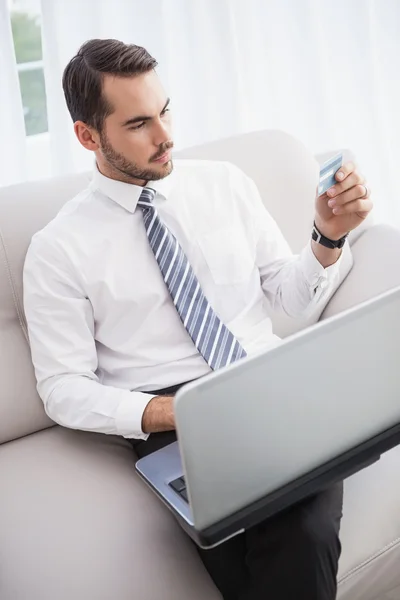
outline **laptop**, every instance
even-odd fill
[[[178,441],[139,460],[136,464],[137,472],[173,512],[182,526],[198,545],[204,548],[213,547],[325,487],[343,479],[378,459],[382,453],[400,443],[400,286],[284,339],[277,347],[246,358],[182,387],[174,399]]]

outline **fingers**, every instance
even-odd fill
[[[335,179],[338,181],[342,181],[347,177],[353,172],[356,170],[356,165],[352,162],[350,161],[341,166],[340,168],[335,175]]]
[[[369,191],[364,184],[359,184],[346,191],[335,197],[328,200],[328,204],[331,208],[344,205],[354,200],[361,199],[366,199],[366,188],[369,195]]]
[[[363,187],[365,191],[362,197],[363,198],[368,198],[370,195],[370,190],[368,186],[367,186],[365,182],[363,183]]]
[[[351,188],[359,184],[363,184],[365,180],[363,176],[359,171],[356,170],[347,176],[345,180],[340,183],[337,183],[333,186],[327,190],[327,195],[330,197],[334,197]]]
[[[356,213],[360,214],[361,213],[365,213],[366,215],[372,210],[373,204],[371,200],[367,198],[368,199],[359,199],[351,201],[344,205],[335,207],[332,212],[336,215],[340,215]]]

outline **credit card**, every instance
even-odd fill
[[[335,175],[342,165],[343,157],[342,153],[339,153],[326,161],[321,167],[320,171],[318,189],[318,196],[320,196],[336,183],[338,183],[335,178]]]

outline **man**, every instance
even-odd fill
[[[173,394],[182,384],[278,342],[265,309],[265,297],[293,317],[315,310],[333,287],[342,250],[310,241],[299,256],[293,256],[277,225],[265,209],[253,182],[234,166],[223,162],[178,161],[173,171],[170,104],[154,70],[157,62],[142,48],[112,40],[92,40],[84,44],[65,69],[62,84],[78,141],[95,154],[96,162],[90,187],[66,204],[54,220],[32,238],[24,269],[24,302],[39,393],[50,417],[63,426],[124,436],[131,441],[140,457],[174,440]],[[333,600],[336,595],[336,578],[340,547],[338,535],[342,503],[342,485],[330,488],[212,550],[198,552],[225,599]],[[339,169],[338,182],[329,194],[316,199],[315,223],[318,230],[335,244],[365,219],[372,207],[363,177],[350,162]]]

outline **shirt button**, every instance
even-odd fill
[[[315,273],[312,279],[311,285],[314,287],[317,287],[320,281],[320,277],[319,274]]]
[[[328,283],[325,279],[324,281],[322,281],[320,285],[321,289],[325,289],[327,287]]]

